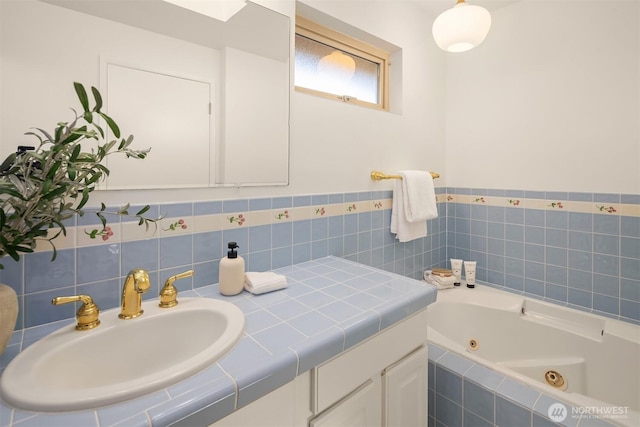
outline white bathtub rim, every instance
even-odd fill
[[[566,306],[532,298],[505,290],[497,289],[487,285],[478,284],[472,289],[462,286],[438,291],[436,302],[461,302],[467,304],[478,305],[504,311],[515,312],[520,312],[528,300],[533,304],[547,307],[551,310],[568,310],[576,315],[594,322],[602,322],[605,333],[640,345],[640,325],[635,324]]]

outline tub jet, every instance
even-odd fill
[[[545,379],[548,384],[555,388],[562,390],[566,390],[568,384],[565,380],[563,376],[558,371],[550,370],[545,373]]]

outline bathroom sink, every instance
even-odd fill
[[[21,353],[8,365],[0,379],[0,394],[5,401],[19,408],[40,412],[55,411],[72,411],[102,406],[126,400],[167,387],[210,366],[235,346],[244,331],[245,320],[241,310],[229,302],[203,298],[181,298],[177,306],[167,309],[158,307],[158,301],[149,301],[142,304],[144,312],[140,317],[128,320],[118,319],[119,308],[100,313],[101,326],[88,331],[78,331],[71,325],[59,329],[30,346]]]

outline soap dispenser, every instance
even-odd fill
[[[229,242],[228,245],[229,250],[227,256],[221,259],[219,269],[219,289],[221,294],[229,296],[239,294],[244,288],[244,280],[245,266],[244,259],[237,254],[236,250],[238,246],[236,242]]]

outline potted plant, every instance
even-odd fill
[[[115,121],[102,111],[102,97],[95,87],[91,88],[93,103],[91,107],[87,92],[82,84],[74,82],[74,87],[82,108],[80,112],[73,110],[75,117],[71,122],[59,122],[52,133],[39,128],[26,132],[39,142],[35,147],[19,147],[17,152],[6,159],[0,167],[0,269],[3,269],[2,258],[7,255],[18,262],[21,254],[33,252],[38,241],[48,241],[53,249],[52,262],[56,257],[56,249],[53,241],[61,235],[66,235],[65,221],[76,215],[84,216],[90,193],[96,189],[97,184],[109,174],[109,170],[102,163],[107,156],[117,153],[144,160],[149,150],[135,150],[130,147],[134,137],[121,138],[121,132]],[[108,212],[102,203],[100,208],[94,209],[102,224],[103,230],[107,227],[106,213],[136,217],[141,225],[148,226],[158,220],[144,217],[149,205],[130,215],[128,204],[114,212]],[[0,307],[1,324],[10,323],[13,331],[17,314],[17,299],[15,313],[9,313],[5,307]],[[104,122],[115,139],[108,141],[106,132],[100,121]],[[0,337],[0,353],[5,348]],[[8,298],[3,295],[1,299],[5,303]]]

